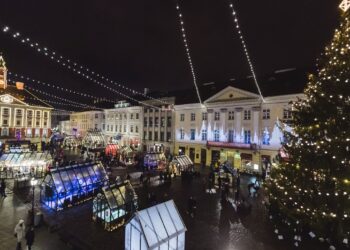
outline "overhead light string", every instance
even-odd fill
[[[190,52],[190,49],[188,43],[188,37],[187,39],[184,23],[183,16],[181,12],[180,6],[178,2],[176,2],[176,8],[180,25],[180,29],[182,36],[183,43],[185,48],[185,50],[190,68],[194,85],[196,90],[197,96],[200,103],[201,105],[202,103],[202,102],[200,94],[197,83],[197,80]]]
[[[45,56],[50,59],[54,62],[87,79],[101,86],[103,86],[100,80],[105,82],[114,84],[116,86],[133,93],[133,94],[137,94],[149,99],[155,100],[164,104],[168,105],[170,104],[164,101],[147,95],[139,91],[129,88],[124,85],[110,79],[101,74],[68,58],[58,54],[57,52],[47,47],[42,46],[37,42],[27,37],[22,37],[20,33],[15,31],[11,32],[12,28],[6,25],[2,24],[3,27],[2,30],[4,34],[7,34],[24,45],[31,48],[40,54]]]
[[[229,6],[232,11],[232,15],[235,29],[237,30],[238,36],[242,45],[243,49],[244,52],[250,69],[254,82],[256,86],[262,102],[264,102],[264,99],[258,82],[256,74],[254,68],[253,64],[250,58],[245,40],[239,24],[238,16],[233,4],[234,3],[230,0],[229,1]]]

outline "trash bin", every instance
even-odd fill
[[[42,220],[43,215],[42,214],[41,212],[37,212],[35,215],[34,220],[34,226],[36,227],[40,225]]]

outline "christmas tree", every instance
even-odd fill
[[[342,11],[339,29],[336,29],[331,43],[326,47],[317,64],[317,74],[309,76],[309,81],[304,92],[305,98],[294,103],[292,110],[293,118],[290,125],[293,130],[284,132],[285,142],[283,146],[288,153],[289,160],[281,163],[272,171],[271,180],[267,186],[271,211],[271,218],[275,223],[276,228],[275,232],[293,240],[295,244],[307,238],[322,239],[330,239],[331,243],[345,246],[350,232],[350,17],[350,0],[344,0],[341,5]]]

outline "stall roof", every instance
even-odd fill
[[[176,156],[174,157],[174,161],[177,161],[180,165],[180,166],[184,167],[193,165],[193,163],[191,159],[186,155],[179,155],[181,156]]]
[[[175,244],[175,248],[173,249],[184,249],[184,246],[176,246],[178,243],[171,241],[176,239],[179,235],[184,233],[187,230],[183,221],[179,213],[173,200],[168,201],[140,211],[135,213],[135,215],[132,220],[128,223],[130,229],[130,226],[144,236],[144,241],[143,239],[141,245],[146,245],[146,249],[158,249],[163,246],[169,242],[170,245]]]

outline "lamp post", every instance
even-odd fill
[[[34,225],[34,210],[35,194],[35,186],[37,185],[38,181],[39,180],[37,180],[33,177],[30,182],[32,187],[33,194],[32,201],[32,225]]]

